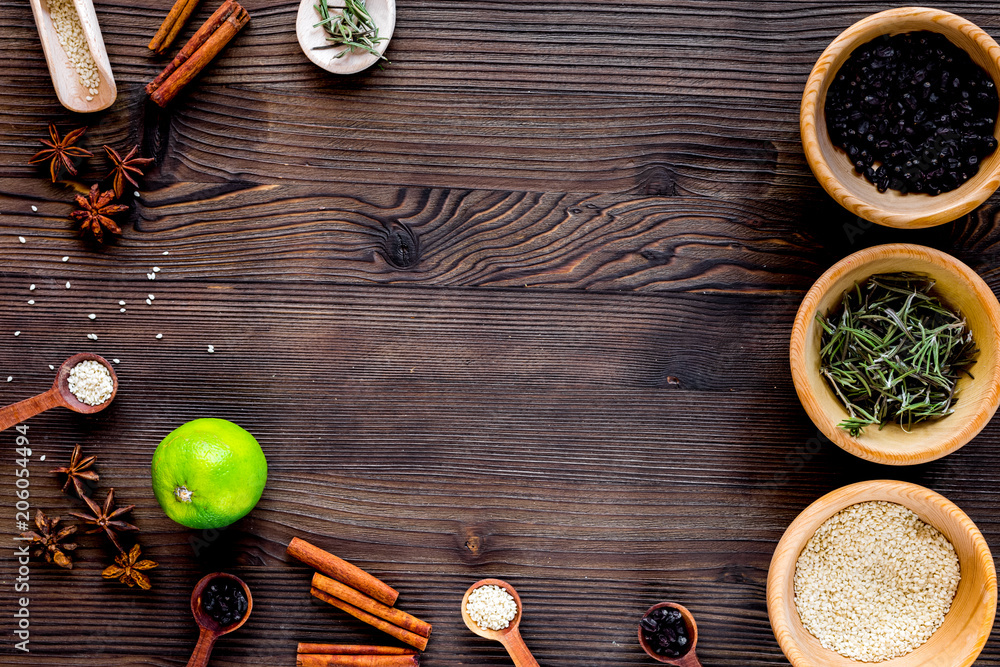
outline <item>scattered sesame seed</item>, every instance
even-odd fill
[[[133,194],[137,198],[141,196],[139,191],[134,191]]]
[[[113,358],[112,361],[113,363],[118,364],[120,363],[120,360],[116,358]]]
[[[41,455],[39,460],[43,462],[45,461],[46,457],[46,455]]]
[[[63,262],[68,262],[69,258],[69,256],[63,256],[62,259]]]
[[[155,337],[157,339],[162,339],[163,336],[162,333],[158,333]]]
[[[97,335],[93,333],[90,333],[87,335],[88,339],[95,340],[99,339]]]
[[[149,300],[155,300],[155,296],[153,294],[149,294],[148,297]]]
[[[71,286],[71,284],[68,280],[65,285],[68,290]]]
[[[88,318],[92,320],[96,319],[96,314],[92,313],[88,315]]]
[[[212,345],[208,345],[208,350],[207,348],[208,353],[214,353],[214,346]]]
[[[15,337],[19,336],[21,332],[19,331],[15,331],[14,334]]]
[[[51,364],[49,366],[50,371],[51,370],[55,370],[55,366]]]
[[[169,255],[169,251],[163,251],[162,255]]]
[[[151,300],[147,298],[145,301],[147,304],[148,305],[152,305],[152,301]]]
[[[37,206],[33,205],[31,205],[31,209],[33,212],[37,212],[38,210]]]
[[[18,236],[18,238],[19,242],[23,244],[27,242],[26,241],[25,237],[21,236]]]
[[[11,382],[13,380],[13,376],[8,376],[7,378],[7,382]]]
[[[158,267],[154,266],[152,270],[153,270],[154,273],[157,273],[161,271],[160,267]]]
[[[121,300],[118,302],[120,306],[125,306],[126,304],[127,303],[123,300]]]
[[[31,284],[29,287],[29,290],[32,291],[36,289],[36,285],[35,284]]]
[[[122,307],[121,309],[120,307],[120,312],[124,313],[125,311],[126,313],[126,308]]]
[[[35,304],[35,300],[31,299],[33,300],[28,300],[28,302],[26,302],[30,305],[34,305]]]
[[[149,273],[147,274],[146,274],[148,279],[150,280],[154,280],[155,278],[155,273]]]

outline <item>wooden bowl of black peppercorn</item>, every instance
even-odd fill
[[[1000,47],[988,34],[971,22],[948,12],[931,8],[905,7],[884,11],[865,18],[841,33],[820,56],[808,79],[800,107],[800,127],[805,156],[817,180],[836,201],[856,215],[881,225],[900,228],[922,228],[950,222],[980,206],[1000,186],[1000,130],[997,126],[1000,78]]]

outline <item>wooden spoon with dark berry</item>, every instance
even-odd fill
[[[252,611],[252,597],[249,589],[243,581],[233,575],[222,573],[213,573],[202,578],[195,587],[191,599],[192,612],[200,629],[199,639],[187,667],[205,667],[208,663],[214,644],[220,636],[233,632],[245,623]]]
[[[684,606],[675,603],[663,602],[650,608],[639,623],[638,636],[640,644],[647,654],[659,662],[670,664],[680,667],[702,667],[695,653],[698,635],[696,624],[692,615]]]

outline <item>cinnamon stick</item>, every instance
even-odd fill
[[[386,605],[392,606],[398,598],[398,592],[383,582],[352,564],[309,543],[296,537],[292,539],[286,550],[288,555],[298,560],[330,578],[345,584]]]
[[[249,15],[238,3],[229,0],[209,19],[161,74],[146,86],[152,100],[160,106],[165,107],[194,78],[209,64],[249,21]],[[226,17],[227,5],[231,4],[230,13]],[[203,37],[204,41],[200,46],[196,45]],[[219,27],[213,29],[217,22]]]
[[[165,52],[179,33],[198,4],[200,0],[177,0],[147,47],[160,55]]]
[[[385,646],[308,643],[298,643],[297,653],[304,654],[349,655],[414,655],[418,653],[415,649]]]
[[[235,0],[226,0],[210,17],[189,40],[172,60],[156,78],[146,86],[147,93],[151,94],[167,80],[181,64],[185,62],[201,48],[212,34],[219,29],[224,21],[232,15],[236,8]]]
[[[419,655],[333,655],[311,654],[297,654],[296,667],[419,667]]]
[[[316,573],[312,580],[312,586],[356,607],[406,630],[425,637],[429,637],[431,632],[431,625],[407,613],[395,608],[387,606],[354,589],[324,575]]]
[[[343,601],[336,597],[316,588],[311,588],[311,594],[315,597],[326,602],[388,634],[422,651],[426,649],[428,638],[406,630]]]

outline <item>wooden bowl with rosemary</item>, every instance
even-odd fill
[[[901,505],[917,515],[920,520],[937,529],[952,545],[960,565],[961,577],[953,600],[941,624],[925,643],[911,652],[879,664],[897,667],[967,667],[976,661],[991,633],[997,607],[997,582],[995,566],[989,547],[981,532],[963,511],[943,496],[929,489],[911,483],[888,480],[875,480],[849,485],[832,491],[809,505],[789,526],[776,547],[769,569],[767,584],[767,607],[772,629],[785,655],[793,667],[857,667],[874,663],[855,661],[827,648],[805,628],[800,617],[795,596],[795,573],[800,555],[820,526],[842,510],[857,504],[878,501]]]
[[[889,244],[861,250],[836,263],[816,281],[804,298],[794,321],[790,342],[790,360],[793,383],[803,407],[818,429],[839,447],[863,459],[887,465],[911,465],[935,460],[959,449],[979,433],[994,415],[1000,402],[1000,305],[990,288],[972,269],[946,253],[914,244]],[[949,334],[920,329],[920,334],[900,333],[894,341],[875,340],[848,351],[830,347],[831,331],[843,325],[844,294],[861,292],[873,276],[897,276],[903,274],[933,283],[931,299],[964,320],[964,337],[970,333],[974,344],[971,364],[952,370],[954,381],[949,391],[930,384],[928,400],[914,398],[914,382],[928,374],[928,383],[937,382],[934,365],[945,366],[945,353],[968,343]],[[872,413],[871,404],[865,404],[840,381],[867,388],[884,414],[901,414],[900,423]],[[878,383],[872,383],[871,376],[843,379],[844,368],[839,364],[846,355],[849,372],[865,363],[874,363]],[[911,305],[890,307],[889,319],[899,314],[910,323],[906,312]],[[852,318],[873,317],[886,321],[884,314],[857,311]],[[920,345],[902,345],[900,339],[918,334]],[[831,349],[836,349],[836,358],[831,362]],[[921,418],[924,414],[943,415]]]
[[[837,202],[856,215],[881,225],[900,228],[922,228],[950,222],[973,210],[991,196],[1000,184],[1000,150],[995,151],[980,163],[977,173],[958,187],[933,196],[923,193],[902,194],[894,189],[880,191],[856,172],[847,153],[835,145],[828,130],[826,111],[828,92],[839,71],[855,50],[881,36],[926,31],[940,34],[964,52],[1000,87],[1000,46],[982,29],[965,19],[943,10],[919,7],[899,7],[871,15],[849,27],[830,43],[815,64],[807,81],[800,107],[800,133],[807,162],[820,184]],[[994,128],[994,134],[1000,140],[1000,126]]]

